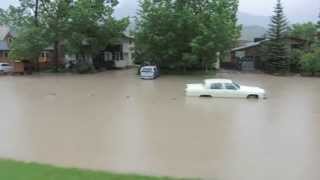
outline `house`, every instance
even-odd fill
[[[133,61],[134,58],[133,57],[134,40],[133,38],[129,36],[124,34],[118,41],[111,45],[107,46],[105,50],[104,51],[104,60],[107,61],[113,61],[116,68],[124,68],[128,67],[133,66],[134,62]]]
[[[128,35],[124,34],[121,38],[112,44],[107,46],[97,57],[89,58],[92,59],[92,63],[98,67],[103,66],[106,64],[111,64],[117,68],[124,68],[129,67],[133,65],[133,51],[134,45],[133,41],[134,39]],[[55,55],[53,46],[48,47],[42,51],[38,60],[38,64],[40,69],[44,69],[53,66],[57,64],[61,65],[66,63],[69,61],[74,61],[76,60],[75,56],[65,55],[64,50],[63,43],[58,45],[59,50],[58,57],[58,62],[55,61]],[[10,44],[12,40],[16,35],[14,31],[12,31],[9,27],[5,26],[0,26],[0,62],[12,62],[8,57],[10,50]]]
[[[0,26],[0,62],[10,62],[9,58],[8,57],[10,49],[9,46],[11,42],[13,37],[15,34],[12,32],[11,32],[9,28],[5,26]]]
[[[0,26],[0,62],[13,62],[13,60],[10,60],[8,54],[9,56],[10,49],[10,45],[12,41],[16,36],[16,33],[12,29],[7,26]],[[52,47],[48,47],[42,51],[40,56],[38,60],[39,62],[39,67],[42,68],[46,68],[50,66],[53,62],[53,49]],[[28,61],[26,58],[24,61]]]
[[[253,70],[257,69],[262,68],[261,63],[261,59],[262,61],[264,55],[263,50],[263,45],[270,40],[265,39],[257,38],[252,42],[246,43],[245,45],[237,47],[231,50],[230,58],[228,64],[238,68],[242,70]],[[310,43],[309,43],[305,40],[297,38],[291,37],[285,38],[288,43],[288,50],[291,51],[294,49],[304,49],[309,47]]]
[[[134,56],[133,58],[134,50],[134,39],[131,37],[127,35],[123,34],[124,35],[115,42],[111,44],[107,45],[105,49],[101,51],[101,53],[97,56],[93,58],[93,63],[96,67],[97,68],[101,67],[120,68],[125,68],[130,67],[134,65]]]

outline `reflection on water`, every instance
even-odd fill
[[[185,98],[183,92],[186,83],[200,82],[201,77],[175,76],[164,76],[154,81],[144,81],[137,78],[134,71],[127,70],[80,76],[64,75],[60,76],[0,77],[0,157],[85,168],[173,176],[213,178],[220,180],[316,180],[320,179],[318,168],[320,164],[320,79],[292,77],[277,77],[255,74],[218,74],[223,78],[231,78],[242,84],[259,86],[267,90],[269,99],[264,101],[252,101],[236,99]]]

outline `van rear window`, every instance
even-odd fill
[[[143,68],[141,72],[153,72],[153,69],[151,68]]]

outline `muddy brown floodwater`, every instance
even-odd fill
[[[260,74],[220,73],[218,77],[231,78],[242,84],[259,86],[268,90],[269,100],[253,101],[237,99],[186,98],[183,91],[186,83],[198,82],[205,77],[177,76],[164,76],[154,81],[146,81],[138,79],[133,70],[121,70],[89,75],[40,75],[19,77],[0,76],[0,157],[51,164],[69,167],[76,167],[111,171],[182,177],[198,177],[207,179],[230,180],[320,180],[320,78],[278,77]]]

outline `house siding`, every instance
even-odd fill
[[[122,38],[121,42],[122,44],[122,48],[123,48],[122,50],[124,55],[122,56],[124,57],[123,60],[127,61],[127,66],[132,66],[134,64],[133,59],[133,50],[134,46],[133,44],[133,40],[129,38]]]
[[[0,62],[7,62],[5,63],[10,62],[10,60],[8,56],[9,55],[9,51],[0,51]]]

